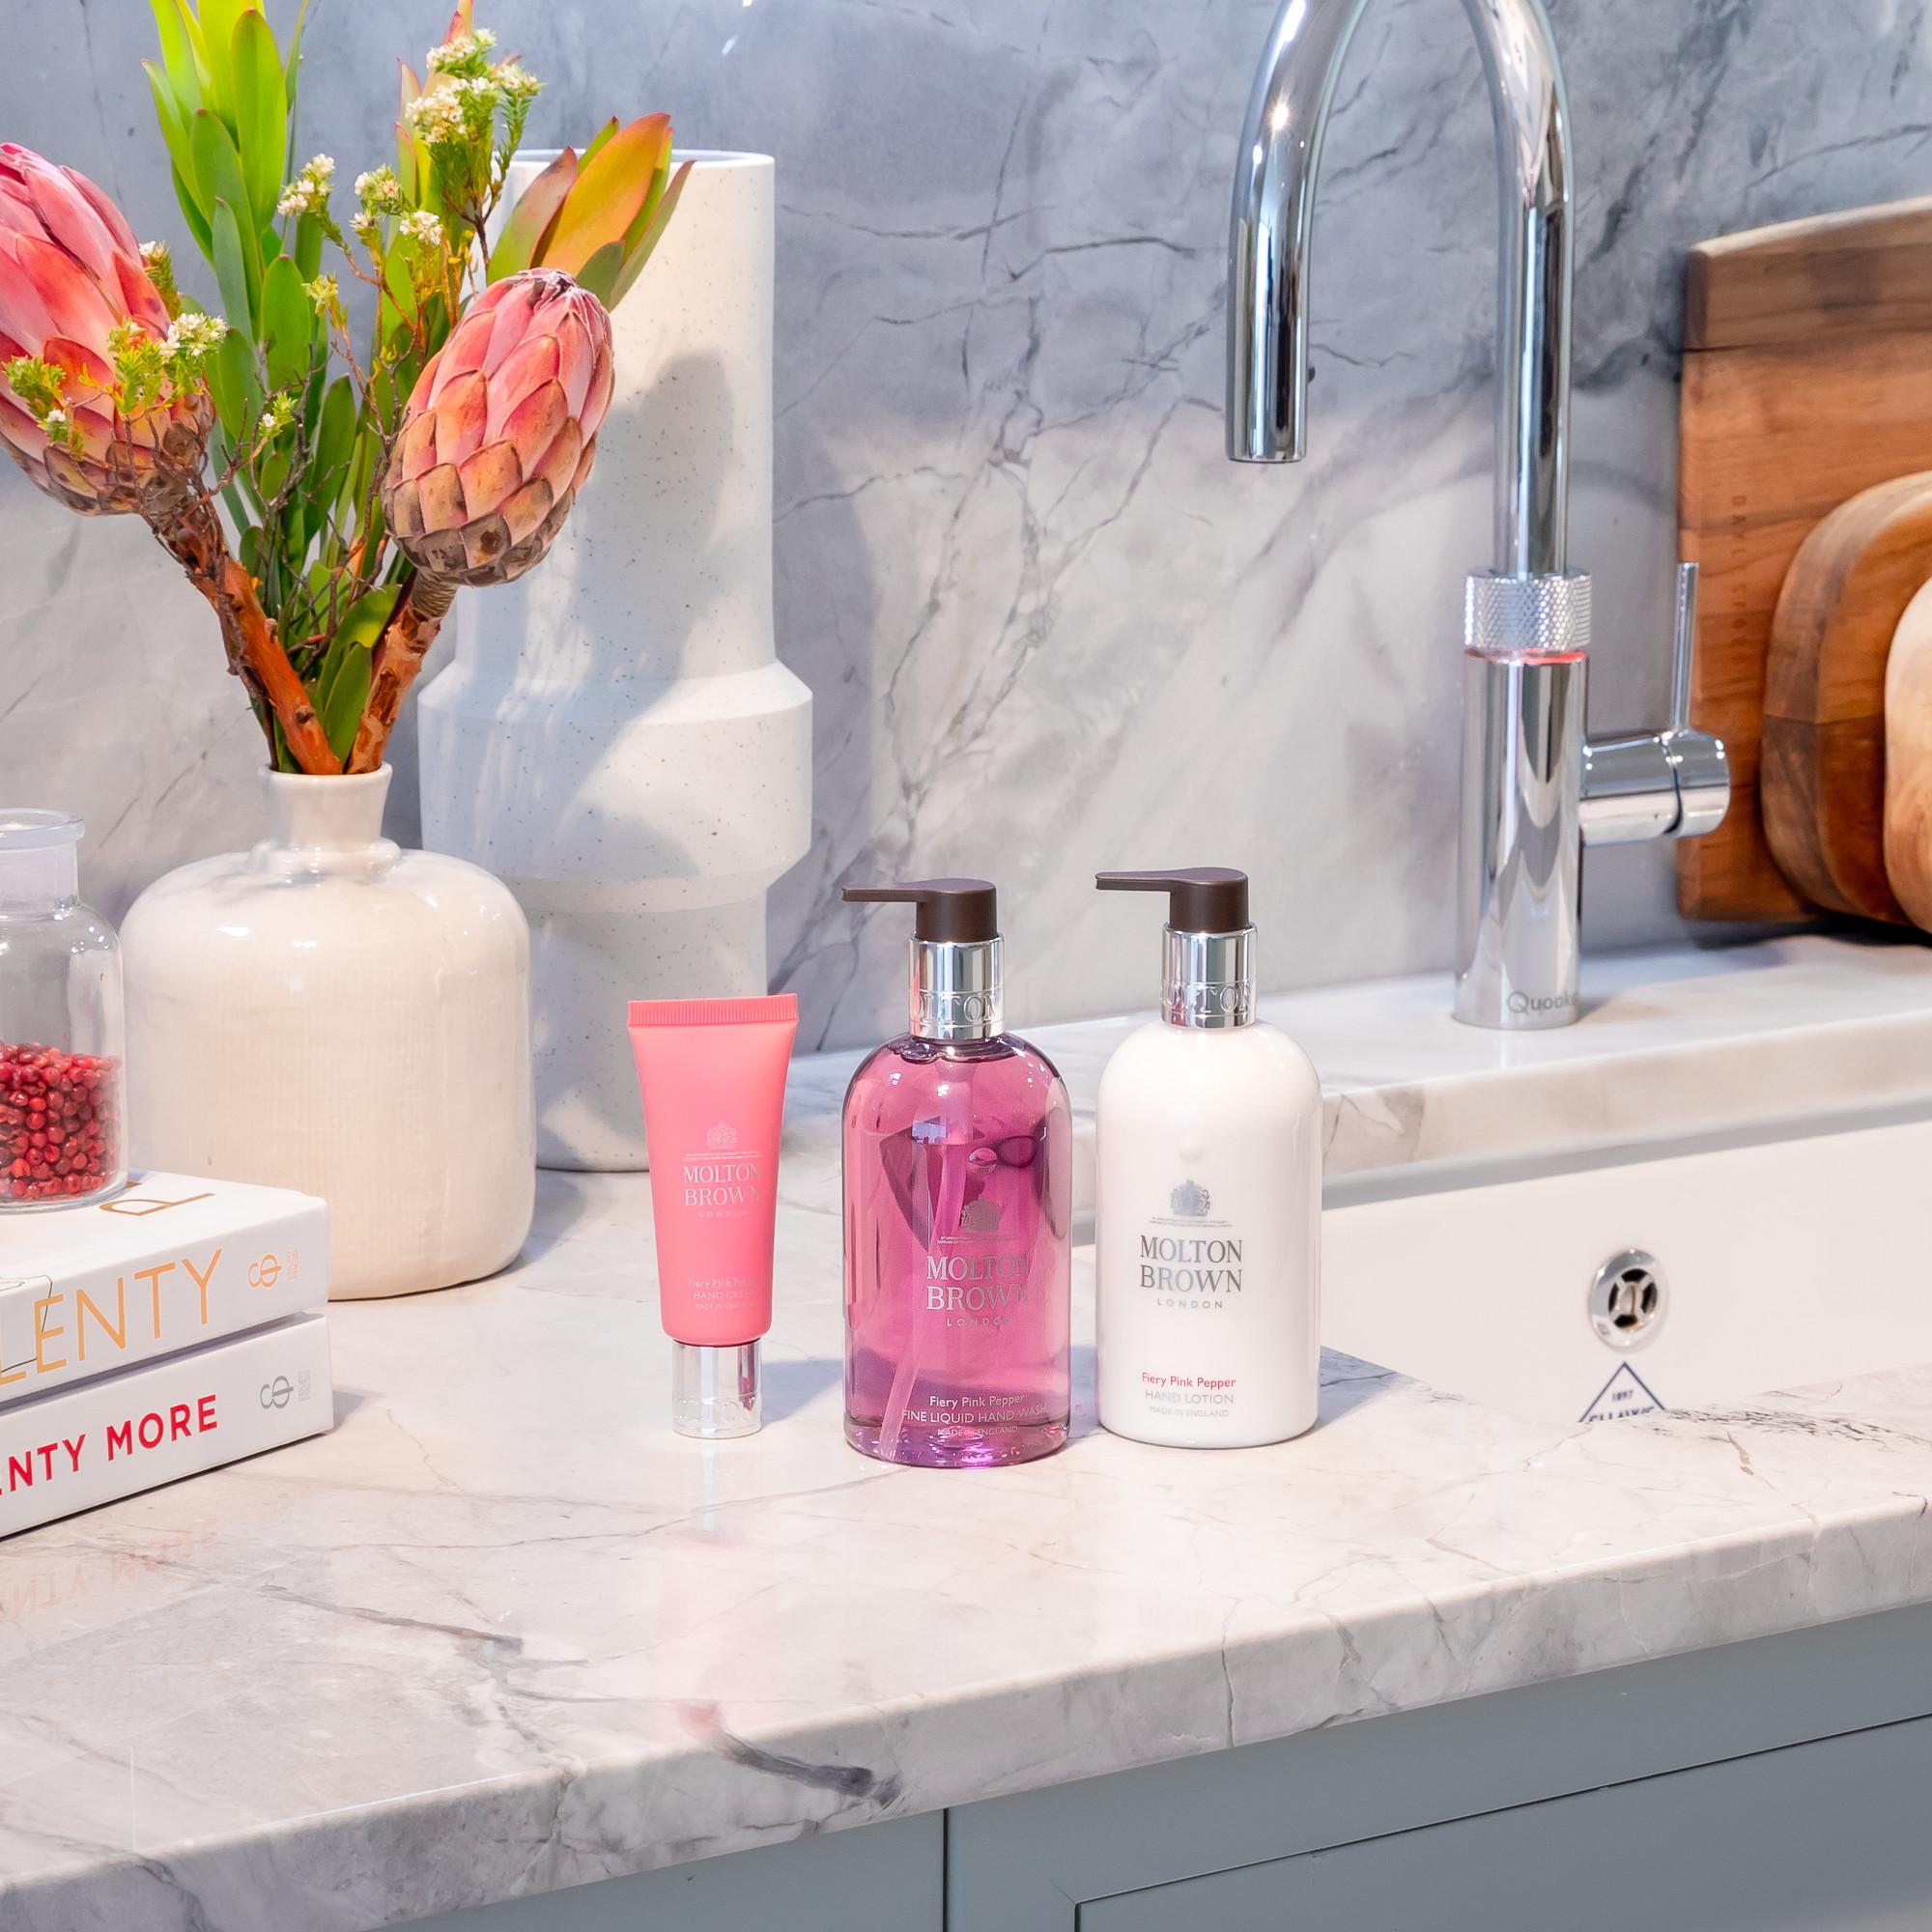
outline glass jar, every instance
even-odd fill
[[[123,1081],[123,999],[120,947],[112,925],[77,896],[77,846],[85,827],[79,818],[60,811],[0,809],[0,1210],[77,1205],[109,1196],[126,1182]]]

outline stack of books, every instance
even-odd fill
[[[334,1420],[327,1329],[327,1239],[325,1203],[293,1191],[151,1173],[109,1201],[89,1206],[0,1214],[0,1537],[326,1431]]]

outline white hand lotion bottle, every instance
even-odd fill
[[[1179,1448],[1253,1446],[1288,1439],[1309,1430],[1318,1416],[1321,1094],[1312,1063],[1285,1033],[1254,1018],[1254,942],[1245,874],[1218,868],[1099,874],[1099,889],[1168,893],[1161,1017],[1135,1031],[1114,1054],[1105,1070],[1098,1098],[1097,1343],[1099,1420],[1111,1433]]]

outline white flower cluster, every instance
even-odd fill
[[[404,117],[412,132],[428,145],[434,147],[465,137],[465,123],[462,100],[453,89],[439,86],[419,96],[405,107]]]
[[[277,213],[284,216],[303,214],[326,208],[329,182],[336,166],[331,156],[319,155],[312,158],[285,190],[277,206]]]
[[[401,232],[406,236],[427,245],[440,246],[444,245],[445,236],[442,222],[436,214],[426,210],[417,210],[405,216],[400,224]]]
[[[540,82],[518,66],[514,56],[489,65],[484,58],[495,40],[482,29],[472,36],[462,36],[430,53],[431,83],[403,112],[410,130],[431,148],[489,139],[499,106],[513,114],[513,127],[521,127],[521,116],[540,90]]]
[[[433,73],[459,71],[492,50],[496,44],[496,35],[487,28],[477,28],[473,33],[458,35],[437,47],[430,49],[427,55],[428,70]]]
[[[509,101],[527,101],[533,99],[540,90],[542,83],[533,75],[526,71],[511,61],[497,63],[491,71],[491,75],[503,99]]]
[[[161,345],[163,354],[170,358],[183,355],[192,358],[199,358],[213,350],[228,333],[229,326],[222,318],[194,311],[185,311],[172,322]]]
[[[377,244],[383,216],[401,213],[404,204],[401,185],[392,167],[386,165],[356,175],[353,187],[359,204],[359,212],[351,218],[352,231],[372,249]]]
[[[355,180],[354,190],[360,205],[366,211],[378,214],[399,213],[402,206],[402,191],[393,167],[385,165],[377,169],[359,174]]]

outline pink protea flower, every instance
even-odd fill
[[[422,573],[453,584],[486,585],[512,582],[543,557],[591,468],[595,438],[612,392],[611,320],[603,303],[567,274],[552,270],[526,270],[485,289],[470,301],[443,346],[425,367],[410,399],[384,483],[384,507],[394,539]]]
[[[84,515],[132,511],[149,485],[192,473],[200,464],[212,416],[205,384],[180,381],[184,369],[219,336],[221,325],[200,316],[176,325],[123,214],[97,185],[71,168],[56,166],[26,148],[0,143],[0,440],[38,486]]]

